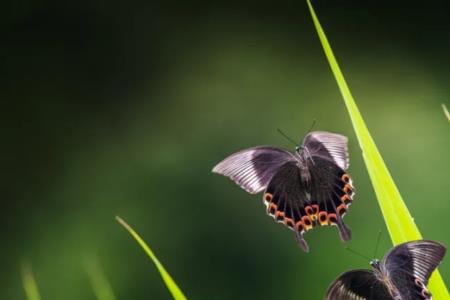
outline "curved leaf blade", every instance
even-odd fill
[[[21,273],[23,286],[28,300],[41,300],[41,299],[37,284],[30,265],[26,263],[23,263]]]
[[[91,257],[86,260],[84,266],[93,290],[95,295],[98,300],[117,300],[112,289],[111,285],[107,279],[105,274],[102,269],[98,259],[94,258],[95,257]]]
[[[450,122],[450,112],[448,110],[446,105],[444,104],[442,104],[442,107],[445,115],[448,121]]]
[[[165,284],[175,300],[185,300],[187,299],[170,275],[165,269],[153,252],[143,239],[139,236],[137,232],[120,217],[116,216],[116,220],[125,228],[141,247],[153,262],[157,268]]]

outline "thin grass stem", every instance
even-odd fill
[[[116,216],[116,220],[125,228],[136,241],[148,256],[153,262],[157,268],[165,284],[175,300],[185,300],[187,299],[173,279],[160,262],[151,249],[145,242],[132,227],[125,222],[122,218]]]
[[[111,285],[108,280],[97,258],[91,257],[85,261],[84,266],[93,290],[95,295],[98,300],[117,300],[112,289]]]
[[[26,295],[28,300],[41,300],[41,299],[37,284],[31,268],[31,264],[23,262],[21,270],[22,280],[22,281],[25,292]]]

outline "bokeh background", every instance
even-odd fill
[[[95,299],[83,264],[88,258],[97,257],[118,299],[171,299],[154,266],[113,217],[123,216],[148,242],[190,299],[321,299],[331,280],[350,268],[367,268],[369,262],[346,251],[335,228],[320,228],[306,235],[312,251],[307,255],[298,248],[291,232],[265,215],[260,195],[248,195],[228,179],[210,173],[211,167],[233,151],[260,144],[272,144],[293,148],[275,129],[280,128],[300,141],[315,118],[316,129],[335,131],[350,137],[351,172],[358,192],[345,222],[354,230],[350,247],[372,257],[378,230],[383,232],[378,257],[382,256],[391,246],[345,107],[324,56],[304,1],[270,2],[190,1],[38,1],[22,0],[3,3],[0,12],[2,41],[0,49],[2,74],[0,82],[1,114],[2,205],[0,299],[25,299],[20,276],[20,263],[24,260],[31,262],[43,299]],[[424,237],[450,245],[449,159],[450,127],[439,104],[449,103],[450,26],[446,1],[433,1],[433,5],[404,1],[338,1],[313,1],[360,109],[401,192]],[[450,264],[448,256],[439,269],[450,285]]]

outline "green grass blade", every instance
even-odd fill
[[[127,224],[124,220],[117,216],[116,217],[117,221],[126,229],[137,242],[153,262],[157,268],[162,278],[172,295],[175,300],[185,300],[187,299],[169,274],[154,254],[150,248],[140,236],[135,232],[131,226]]]
[[[23,286],[28,300],[41,300],[36,281],[32,272],[31,267],[29,264],[24,263],[22,266],[22,270],[21,270]]]
[[[407,241],[421,239],[422,237],[401,196],[379,152],[358,109],[343,75],[337,62],[326,36],[311,4],[310,0],[306,0],[318,35],[326,56],[338,85],[351,119],[360,146],[362,150],[363,157],[383,215],[386,224],[393,244],[396,245]],[[448,291],[437,269],[430,280],[429,287],[435,299],[450,299]]]
[[[447,108],[445,104],[442,104],[442,106],[444,113],[450,123],[450,113]]]
[[[89,258],[84,265],[86,271],[93,290],[95,295],[98,300],[115,300],[116,298],[113,292],[112,288],[105,275],[100,265],[100,264],[96,258]]]

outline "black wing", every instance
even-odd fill
[[[347,145],[348,141],[347,137],[342,135],[328,132],[319,131],[315,131],[308,134],[303,141],[304,148],[302,155],[305,162],[310,176],[311,194],[311,199],[318,202],[320,206],[320,210],[326,212],[329,217],[334,221],[329,224],[338,226],[340,234],[342,240],[346,241],[351,238],[351,232],[345,225],[343,221],[343,217],[352,201],[354,194],[354,190],[350,175],[345,171],[349,165],[349,161]]]
[[[386,286],[382,282],[378,280],[373,271],[367,270],[353,270],[340,275],[330,286],[326,295],[326,300],[395,300],[390,294]]]
[[[226,158],[214,167],[212,172],[224,175],[230,178],[246,191],[250,193],[255,194],[264,190],[273,176],[284,163],[291,161],[295,161],[294,155],[290,152],[280,148],[268,146],[258,146],[235,153]]]
[[[343,176],[345,180],[344,172],[337,166],[329,161],[318,158],[315,162],[314,168],[309,170],[299,167],[298,162],[288,162],[281,166],[270,182],[263,197],[269,214],[273,216],[278,222],[282,222],[296,233],[296,237],[303,250],[308,251],[308,246],[302,235],[317,225],[337,225],[341,233],[341,238],[347,241],[350,237],[350,231],[341,220],[351,199],[345,191],[349,186],[342,178]],[[352,190],[349,188],[348,193]]]
[[[433,241],[421,240],[401,244],[395,247],[389,252],[385,256],[382,266],[382,270],[388,277],[398,291],[402,299],[413,300],[431,299],[431,295],[426,286],[432,273],[437,267],[444,257],[446,250],[445,246]]]
[[[351,231],[346,226],[343,219],[353,198],[354,194],[350,176],[346,173],[336,164],[320,157],[314,157],[312,162],[308,162],[308,168],[310,179],[308,183],[309,187],[311,202],[319,205],[319,217],[324,218],[328,221],[325,225],[330,225],[337,226],[342,240],[347,242],[351,237]]]
[[[305,211],[305,205],[308,203],[306,186],[304,186],[301,176],[300,170],[296,162],[288,162],[279,168],[278,172],[274,175],[267,188],[264,194],[263,199],[267,207],[267,213],[272,216],[276,221],[281,222],[296,232],[297,237],[301,247],[307,252],[309,248],[307,244],[302,237],[303,233],[313,227],[313,222],[308,216]]]

